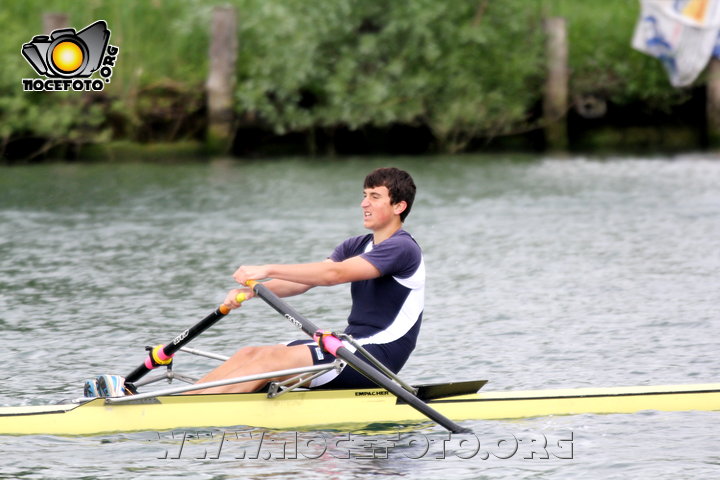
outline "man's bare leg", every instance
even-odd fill
[[[312,355],[307,345],[286,346],[282,345],[272,345],[268,346],[246,347],[239,350],[225,362],[199,380],[199,382],[207,382],[273,371],[309,366],[313,365]],[[193,394],[202,393],[235,393],[252,392],[260,389],[272,380],[281,380],[281,378],[272,378],[197,390],[189,392]]]

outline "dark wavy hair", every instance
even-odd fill
[[[363,188],[373,188],[383,186],[388,188],[391,204],[396,204],[402,201],[406,201],[407,207],[400,215],[400,218],[403,222],[410,212],[415,196],[416,190],[416,186],[412,178],[409,173],[394,167],[385,167],[376,169],[366,176]]]

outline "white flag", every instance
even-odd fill
[[[720,30],[720,0],[641,0],[641,14],[632,39],[632,47],[640,51],[660,59],[668,73],[672,86],[681,87],[690,85],[704,69],[713,53]]]

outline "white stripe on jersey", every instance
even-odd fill
[[[423,310],[424,305],[425,268],[423,256],[416,271],[410,277],[404,278],[393,276],[394,280],[403,286],[411,290],[403,305],[395,318],[389,326],[384,330],[376,333],[369,337],[358,339],[355,340],[362,345],[369,344],[383,344],[390,343],[401,338],[414,326]],[[372,242],[368,242],[365,252],[372,251]]]

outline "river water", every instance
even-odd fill
[[[81,396],[82,379],[98,373],[129,373],[144,357],[144,345],[166,341],[213,310],[233,285],[231,274],[238,265],[323,260],[345,236],[363,233],[360,206],[363,175],[377,166],[393,164],[411,171],[418,185],[418,197],[405,225],[423,247],[428,274],[425,320],[418,347],[402,373],[412,383],[487,378],[489,390],[716,382],[720,377],[717,342],[720,324],[720,160],[699,154],[665,158],[424,157],[420,158],[225,160],[192,164],[58,164],[0,169],[0,405],[41,404]],[[86,437],[0,436],[0,478],[318,478],[373,478],[380,474],[403,478],[716,478],[720,475],[719,412],[644,412],[631,415],[578,415],[506,421],[465,422],[488,449],[469,455],[437,426],[416,426],[430,448],[419,453],[400,438],[351,431],[355,449],[344,454],[302,452],[291,459],[271,447],[298,440],[295,433],[243,428],[191,432],[184,444],[180,432],[140,432]],[[253,300],[195,341],[192,346],[228,355],[241,345],[298,338],[296,329],[259,300]],[[323,328],[342,328],[348,305],[348,288],[316,288],[290,303]],[[221,434],[269,438],[260,455],[215,454]],[[180,357],[176,369],[195,376],[214,366],[213,360]],[[515,438],[520,449],[508,455],[503,441]],[[382,453],[367,446],[395,445]]]

